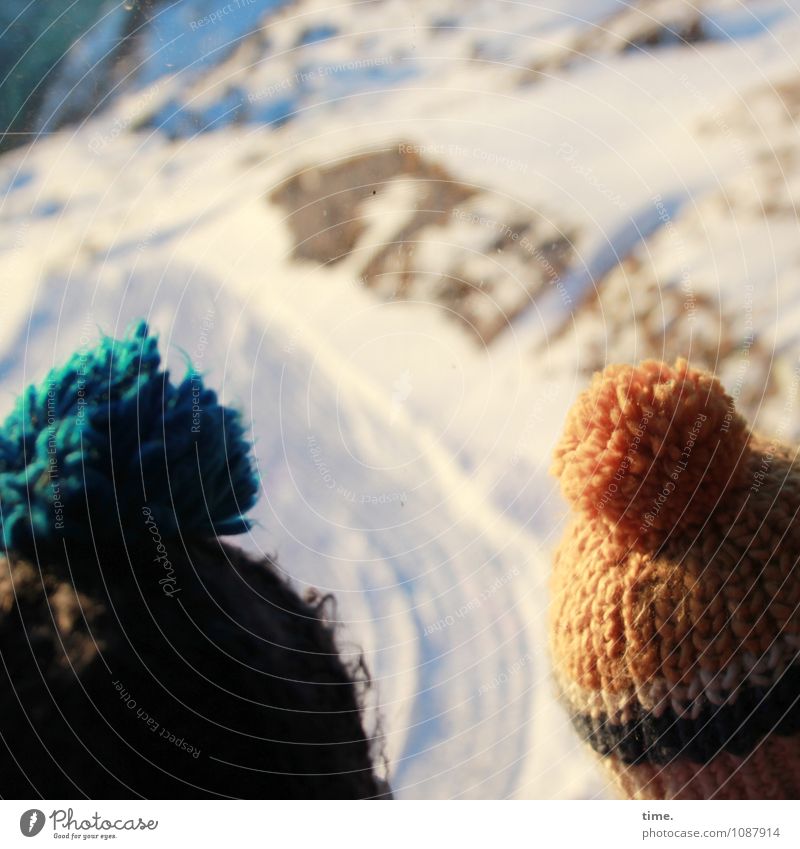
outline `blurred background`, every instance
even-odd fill
[[[70,4],[6,0],[0,11],[0,371],[4,412],[20,389],[101,331],[118,336],[136,316],[147,316],[180,374],[188,356],[225,398],[246,410],[255,439],[263,493],[248,547],[274,553],[299,587],[314,586],[336,593],[345,653],[366,652],[395,792],[400,798],[594,798],[611,792],[554,700],[546,649],[547,580],[552,552],[564,527],[565,507],[546,469],[566,411],[593,372],[612,362],[683,357],[716,373],[756,427],[788,440],[800,437],[800,424],[788,415],[800,381],[797,200],[800,196],[800,4],[790,0],[663,2],[480,0],[272,0],[83,0]]]

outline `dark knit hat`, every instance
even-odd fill
[[[638,798],[796,798],[800,797],[800,470],[795,449],[751,432],[716,379],[679,360],[674,366],[652,361],[636,366],[611,366],[596,376],[569,415],[552,467],[575,514],[554,559],[551,636],[558,690],[580,735],[602,758],[625,794]]]
[[[97,346],[79,351],[20,397],[0,431],[0,798],[177,798],[216,797],[269,798],[358,798],[387,795],[387,788],[374,772],[371,743],[362,724],[362,698],[369,681],[359,656],[340,657],[329,598],[310,591],[301,597],[272,557],[247,553],[222,537],[246,531],[259,488],[252,449],[239,412],[222,404],[192,366],[175,382],[162,367],[157,342],[142,321],[123,339],[102,338]]]

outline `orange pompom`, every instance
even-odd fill
[[[733,480],[750,433],[730,398],[712,375],[693,369],[682,358],[672,366],[656,361],[645,361],[638,366],[614,365],[595,375],[590,387],[582,394],[568,415],[565,431],[556,450],[552,472],[560,478],[563,494],[574,506],[594,516],[601,516],[644,533],[651,529],[668,531],[680,523],[702,523],[714,508],[721,494]]]

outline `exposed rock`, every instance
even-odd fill
[[[385,299],[401,298],[427,301],[445,309],[450,316],[461,321],[478,343],[488,344],[549,285],[557,281],[572,257],[571,234],[559,232],[532,210],[455,179],[443,166],[416,152],[413,145],[400,144],[388,148],[367,152],[329,166],[310,167],[291,176],[273,191],[269,199],[287,210],[287,222],[294,239],[294,258],[330,265],[354,255],[358,274],[365,285]],[[402,189],[402,199],[388,193]],[[388,208],[380,208],[383,198]]]

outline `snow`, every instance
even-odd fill
[[[186,351],[251,421],[264,492],[247,546],[275,554],[294,581],[336,593],[346,653],[363,647],[375,681],[394,790],[399,797],[595,797],[612,793],[553,698],[546,641],[548,563],[563,526],[564,506],[546,469],[566,411],[597,363],[637,359],[679,343],[702,349],[729,383],[741,376],[741,404],[763,429],[776,428],[783,413],[781,396],[794,378],[797,250],[795,116],[776,91],[799,86],[796,3],[698,3],[706,40],[621,48],[656,21],[674,27],[698,13],[683,3],[560,2],[552,8],[520,2],[362,3],[253,3],[191,27],[226,4],[188,0],[156,13],[96,115],[0,157],[0,251],[3,263],[0,359],[4,403],[97,329],[118,334],[140,314],[153,323],[179,372]],[[422,274],[409,300],[361,284],[364,261],[412,221],[418,199],[411,179],[394,177],[361,206],[364,228],[351,255],[329,266],[295,258],[286,209],[267,199],[292,174],[403,143],[419,145],[422,157],[476,192],[456,213],[415,233],[416,261],[434,279],[457,264],[467,279],[497,281],[492,297],[513,319],[489,345],[476,344]],[[498,232],[465,216],[472,213],[506,226],[529,221],[573,247],[569,265],[516,313],[519,295],[542,270],[539,258],[492,246]],[[84,60],[107,54],[108,26],[92,29],[50,94],[63,100]],[[751,326],[758,343],[744,370],[737,351]],[[691,323],[682,302],[691,295],[701,307]]]

